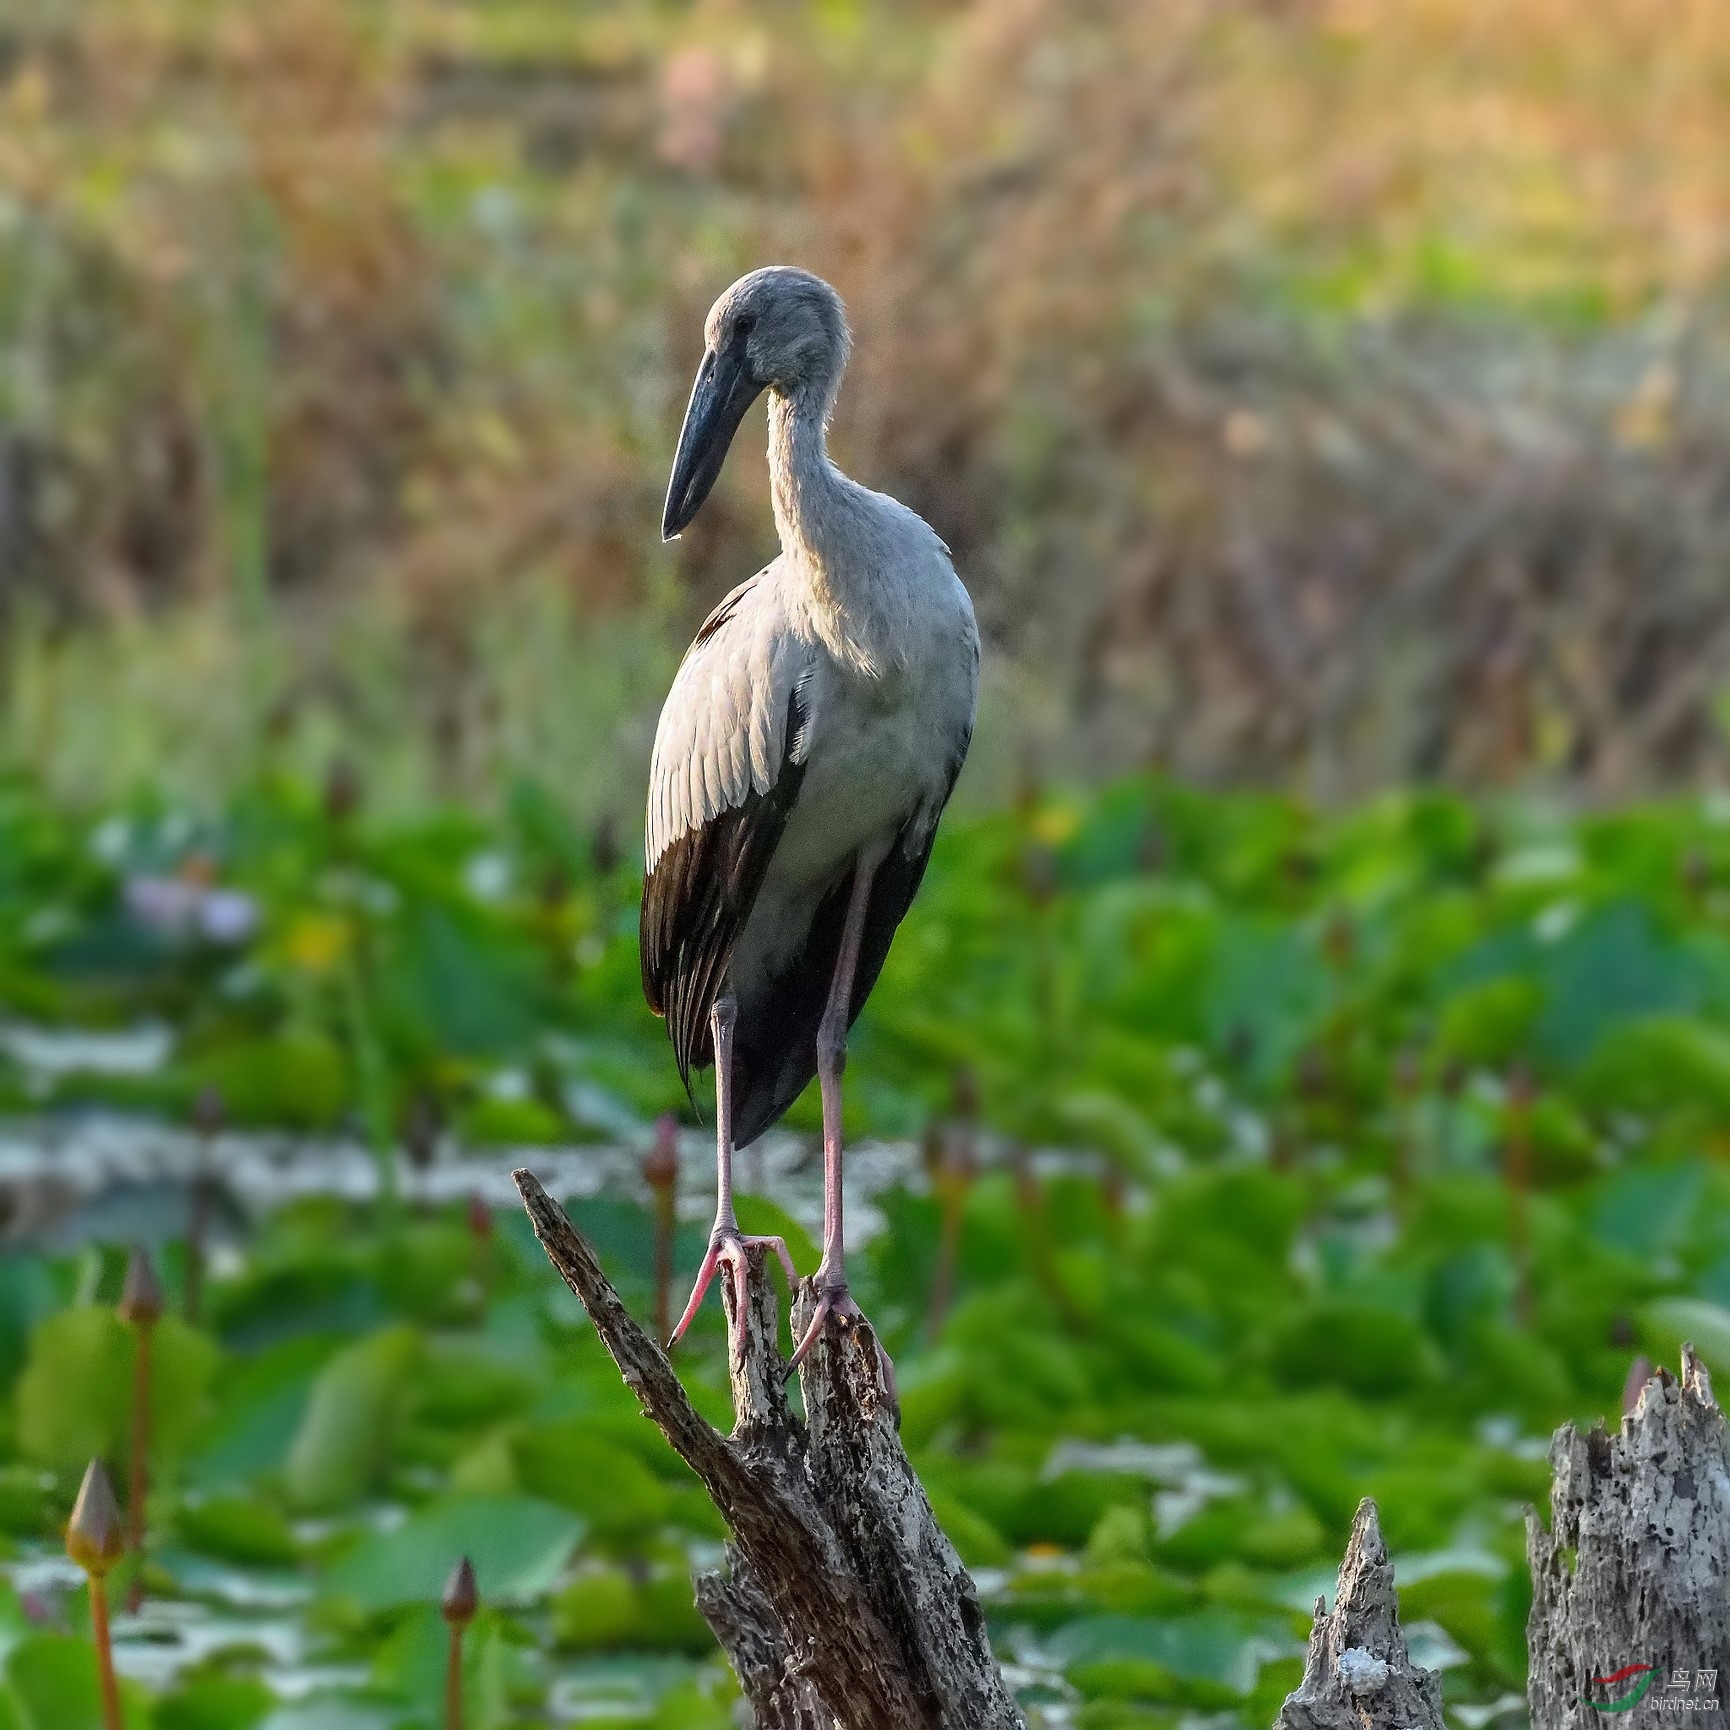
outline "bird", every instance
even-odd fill
[[[848,1033],[879,976],[896,930],[913,901],[974,732],[981,646],[974,608],[945,543],[913,509],[846,476],[828,455],[827,430],[852,344],[843,302],[832,285],[804,269],[778,264],[745,274],[716,300],[704,324],[705,346],[675,451],[661,527],[670,542],[693,521],[714,486],[747,408],[767,393],[768,463],[780,554],[721,601],[697,631],[668,692],[656,729],[647,802],[640,942],[644,997],[665,1021],[682,1080],[714,1065],[718,1210],[704,1260],[669,1347],[686,1331],[719,1267],[729,1267],[743,1317],[747,1246],[763,1242],[780,1257],[792,1288],[798,1278],[784,1241],[741,1234],[733,1199],[733,1154],[775,1124],[816,1076],[822,1099],[824,1224],[813,1311],[788,1367],[791,1375],[832,1318],[864,1319],[848,1288],[842,1243],[842,1081]],[[879,1341],[879,1362],[893,1394],[893,1372]]]

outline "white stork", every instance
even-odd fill
[[[817,1074],[823,1103],[825,1220],[816,1309],[792,1360],[797,1365],[830,1316],[859,1317],[843,1271],[841,1082],[847,1032],[873,986],[923,875],[937,825],[968,750],[975,712],[980,647],[973,608],[942,541],[914,511],[847,478],[827,457],[825,433],[850,348],[843,305],[831,285],[800,269],[770,266],[741,278],[717,300],[705,323],[706,348],[683,424],[664,509],[664,539],[689,525],[713,486],[746,408],[767,389],[769,467],[781,555],[726,597],[697,632],[658,720],[648,799],[640,958],[646,999],[666,1020],[682,1076],[716,1063],[718,1202],[714,1230],[690,1300],[672,1336],[683,1335],[719,1265],[730,1265],[743,1314],[745,1257],[732,1197],[732,1154],[777,1121]],[[795,1278],[784,1243],[768,1240]]]

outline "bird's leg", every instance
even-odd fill
[[[861,856],[857,864],[836,967],[816,1041],[823,1121],[825,1198],[823,1255],[815,1279],[818,1304],[790,1361],[789,1375],[798,1368],[827,1321],[836,1314],[864,1320],[849,1291],[844,1268],[842,1159],[843,1155],[842,1091],[851,998],[874,875],[879,859]],[[891,1363],[879,1340],[878,1355],[886,1389],[893,1400],[895,1390]]]
[[[737,1016],[737,1001],[730,991],[718,997],[711,1011],[716,1080],[718,1198],[715,1225],[689,1301],[668,1342],[669,1349],[681,1338],[693,1319],[719,1266],[725,1262],[731,1270],[736,1301],[735,1314],[741,1331],[747,1308],[747,1247],[754,1244],[766,1245],[780,1257],[791,1291],[799,1278],[784,1240],[779,1237],[744,1237],[739,1230],[733,1200],[733,1039]],[[733,1344],[736,1353],[742,1344],[742,1332]]]

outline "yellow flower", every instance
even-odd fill
[[[1071,838],[1079,827],[1079,818],[1074,809],[1066,806],[1048,806],[1043,808],[1034,816],[1032,826],[1035,837],[1049,846],[1059,846]]]
[[[288,965],[309,973],[324,973],[329,971],[348,954],[352,938],[350,923],[347,919],[328,913],[306,912],[297,916],[287,931],[282,944],[282,955]]]

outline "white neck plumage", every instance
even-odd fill
[[[902,665],[918,631],[912,615],[936,567],[930,551],[940,544],[917,518],[843,474],[827,456],[825,429],[834,386],[813,386],[790,396],[771,391],[768,404],[769,456],[774,512],[785,560],[797,570],[809,595],[811,624],[836,658],[866,677],[877,678]]]
[[[829,458],[826,446],[826,424],[830,392],[809,385],[791,396],[772,390],[768,400],[768,450],[774,514],[784,551],[818,578],[833,566],[844,549],[843,520],[847,514],[849,484]]]

